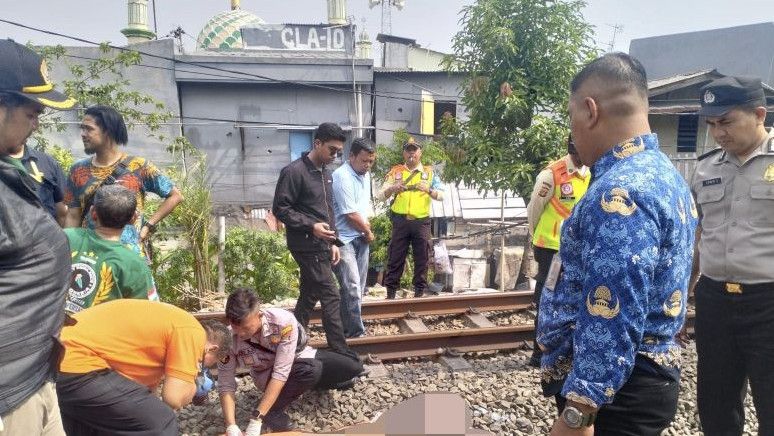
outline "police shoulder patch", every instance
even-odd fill
[[[293,326],[292,325],[288,325],[284,327],[283,327],[281,331],[281,337],[284,338],[288,337],[291,334]]]
[[[703,154],[697,158],[697,161],[700,161],[714,155],[719,152],[723,149],[719,147]]]

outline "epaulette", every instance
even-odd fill
[[[723,150],[723,149],[719,147],[703,154],[697,158],[697,161],[700,161],[713,155]]]

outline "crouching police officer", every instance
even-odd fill
[[[229,296],[226,305],[226,315],[234,334],[232,352],[218,363],[218,389],[225,422],[227,436],[243,436],[236,422],[235,411],[235,395],[236,387],[235,372],[238,367],[248,368],[256,387],[264,393],[243,435],[247,436],[258,436],[264,423],[274,431],[284,431],[291,428],[290,418],[285,412],[286,407],[305,392],[315,388],[345,388],[351,386],[358,375],[363,372],[363,366],[359,361],[339,353],[315,349],[307,345],[308,337],[304,329],[300,328],[293,314],[286,310],[277,308],[259,309],[260,301],[254,292],[248,289],[239,289]]]

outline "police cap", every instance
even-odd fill
[[[766,106],[766,100],[761,81],[760,79],[728,76],[722,78],[716,79],[700,88],[701,108],[697,115],[712,117],[722,116],[737,106],[746,105]]]

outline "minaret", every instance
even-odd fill
[[[240,0],[231,0],[231,10],[236,10],[240,9]]]
[[[356,43],[356,57],[362,59],[372,59],[372,44],[370,38],[364,28],[360,34],[358,39]]]
[[[347,25],[346,8],[346,0],[327,0],[328,10],[328,23],[331,25]]]
[[[156,35],[148,27],[148,0],[128,0],[128,27],[120,31],[127,37],[128,44],[134,44],[155,39]]]

